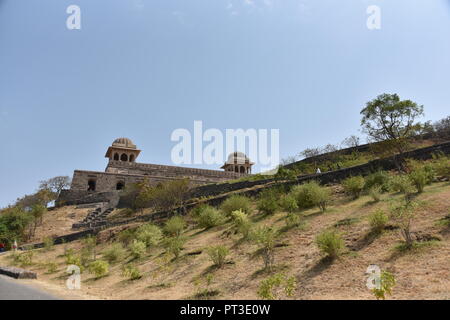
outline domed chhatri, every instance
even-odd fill
[[[134,145],[132,141],[128,138],[119,138],[113,141],[112,146],[119,147],[134,149],[136,149],[136,145]]]
[[[107,157],[111,161],[134,162],[140,153],[142,151],[137,149],[136,145],[133,144],[132,140],[123,137],[115,140],[112,144],[108,149],[105,155],[106,159]]]
[[[251,168],[254,163],[250,161],[250,160],[244,153],[240,152],[234,152],[229,155],[227,160],[225,163],[221,168],[225,170],[225,171],[232,172],[250,174],[251,172]]]

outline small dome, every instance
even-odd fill
[[[136,149],[136,145],[134,145],[132,141],[130,139],[126,138],[119,138],[113,141],[112,146],[123,147],[127,148]]]
[[[231,164],[236,164],[234,163],[242,164],[249,163],[250,161],[250,160],[244,153],[240,152],[234,152],[230,154],[229,155],[226,163]]]

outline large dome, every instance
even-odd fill
[[[134,145],[132,141],[128,138],[127,138],[121,137],[123,138],[117,138],[112,144],[112,146],[128,148],[132,149],[136,149],[136,145]]]

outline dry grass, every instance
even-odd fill
[[[421,205],[417,212],[412,231],[425,240],[430,236],[441,239],[434,244],[404,253],[394,250],[401,239],[398,230],[392,228],[378,236],[370,235],[367,216],[377,208],[389,208],[390,203],[400,200],[400,195],[384,195],[381,202],[374,204],[368,196],[363,196],[354,202],[339,196],[327,212],[321,214],[316,208],[303,213],[307,222],[303,229],[291,229],[281,234],[280,243],[289,244],[276,247],[275,256],[276,272],[280,270],[297,278],[298,285],[294,299],[374,299],[365,285],[366,279],[365,271],[370,264],[375,264],[394,273],[397,281],[391,299],[450,299],[450,227],[440,225],[436,222],[448,215],[450,206],[450,185],[446,183],[437,183],[426,188],[424,193],[417,198]],[[127,280],[121,274],[121,268],[130,258],[111,266],[109,276],[94,281],[94,275],[83,273],[81,295],[87,298],[100,297],[106,299],[188,299],[206,287],[205,282],[208,274],[212,274],[212,281],[208,289],[217,293],[212,299],[257,299],[256,293],[260,281],[269,275],[262,270],[263,261],[254,255],[257,247],[251,243],[240,240],[240,236],[233,233],[230,223],[204,231],[191,225],[183,235],[188,238],[180,257],[176,261],[167,256],[163,248],[154,248],[148,251],[147,256],[133,262],[144,276],[138,280]],[[35,253],[37,263],[30,268],[39,273],[40,281],[59,287],[64,291],[66,275],[64,259],[61,255],[65,247],[61,245],[48,252],[41,250]],[[315,237],[322,229],[336,227],[343,235],[348,250],[342,257],[332,262],[323,260],[314,242]],[[217,269],[211,266],[211,262],[204,248],[219,244],[230,247],[229,261],[223,268]],[[255,213],[251,217],[257,224],[284,227],[284,212],[263,218]],[[47,275],[43,263],[53,260],[59,264],[57,273]],[[53,213],[62,220],[64,215],[72,211],[68,208],[62,208]],[[81,247],[80,241],[65,245],[79,251]],[[11,263],[6,255],[0,257],[0,264]],[[110,241],[99,244],[98,253],[107,247]],[[106,230],[109,235],[114,233]]]

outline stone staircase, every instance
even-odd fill
[[[108,202],[109,203],[102,203],[94,204],[95,209],[93,211],[89,212],[87,216],[81,221],[72,225],[72,229],[89,228],[93,226],[100,226],[107,223],[107,217],[115,208],[115,206]]]

